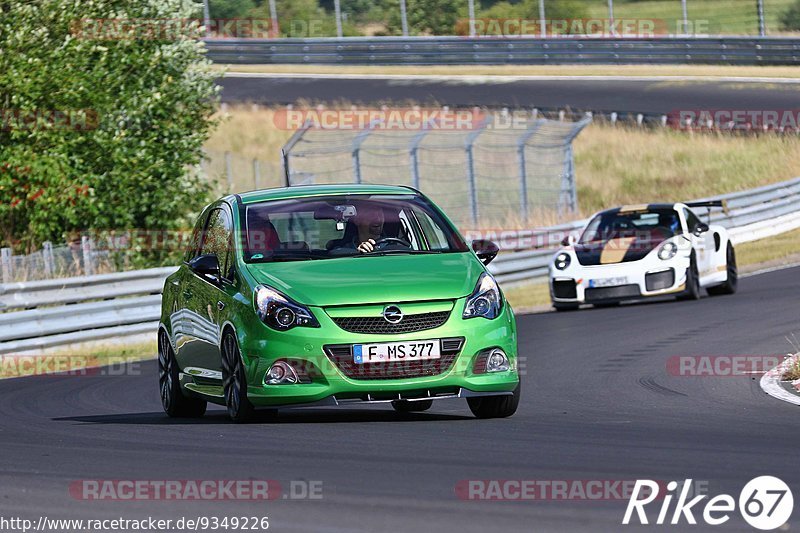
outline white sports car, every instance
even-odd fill
[[[724,227],[706,224],[692,211],[692,207],[723,207],[722,202],[716,202],[634,205],[603,211],[592,217],[579,238],[570,237],[563,242],[564,247],[555,254],[549,268],[551,297],[554,307],[559,311],[577,309],[581,304],[614,305],[622,301],[674,294],[680,299],[699,299],[702,287],[709,295],[732,294],[736,291],[738,278],[734,248]]]

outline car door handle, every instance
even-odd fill
[[[224,309],[225,307],[225,303],[221,302],[223,301],[218,301],[217,303],[217,307],[219,311],[225,310]]]

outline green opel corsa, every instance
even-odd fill
[[[493,276],[484,268],[499,251],[490,241],[473,241],[471,250],[444,213],[420,192],[407,187],[367,185],[331,185],[280,188],[227,196],[207,206],[198,219],[183,265],[166,280],[158,335],[160,396],[168,416],[203,416],[208,402],[224,405],[233,421],[247,421],[256,410],[358,403],[388,403],[399,412],[425,411],[438,399],[465,398],[473,414],[480,418],[507,417],[516,412],[520,395],[515,318]]]

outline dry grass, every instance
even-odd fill
[[[789,366],[784,372],[782,376],[782,380],[787,381],[794,381],[800,379],[800,355],[795,355],[793,361],[789,365]]]
[[[791,135],[733,136],[722,134],[694,134],[668,129],[641,129],[597,123],[588,127],[575,141],[576,167],[579,203],[583,216],[600,209],[630,203],[682,200],[741,190],[800,176],[800,138]],[[262,107],[240,106],[228,108],[222,115],[223,120],[206,145],[210,158],[212,175],[224,176],[223,152],[232,152],[233,173],[237,178],[233,190],[246,190],[254,188],[252,162],[254,158],[261,160],[262,187],[281,186],[280,149],[293,133],[275,126],[275,110]],[[517,221],[509,220],[501,227],[519,227]],[[533,221],[537,224],[548,224],[549,220]],[[500,221],[492,221],[493,228]]]
[[[324,65],[216,65],[220,71],[262,73],[340,74],[399,75],[495,76],[499,75],[520,76],[619,76],[643,77],[664,76],[732,77],[800,78],[800,71],[795,67],[751,66],[657,65],[616,65],[612,68],[600,65],[507,65],[485,66],[475,65],[427,66],[423,68],[416,66],[368,66]]]
[[[771,266],[777,266],[783,263],[790,262],[800,259],[798,255],[800,252],[800,229],[798,229],[775,236],[767,239],[741,244],[736,247],[737,261],[741,266],[768,264]]]

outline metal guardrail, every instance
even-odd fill
[[[151,333],[155,334],[160,311],[160,296],[165,279],[176,268],[171,267],[120,273],[0,285],[0,310],[11,312],[0,313],[0,354],[19,353],[91,341]],[[800,178],[751,190],[713,197],[727,201],[726,209],[715,209],[710,212],[711,222],[727,227],[737,242],[759,239],[800,227]],[[503,252],[488,267],[502,283],[537,280],[545,281],[556,243],[571,232],[578,232],[587,221],[582,220],[548,228],[538,232],[516,232],[521,235],[526,233],[536,241],[550,244],[538,249]]]
[[[440,64],[690,64],[800,65],[800,39],[775,37],[610,38],[573,37],[542,38],[394,37],[349,37],[345,38],[289,39],[210,39],[205,41],[209,58],[215,62],[237,64],[393,64],[423,65]]]

